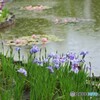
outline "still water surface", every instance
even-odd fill
[[[9,39],[18,37],[23,36],[32,35],[33,33],[40,34],[52,34],[64,39],[64,41],[60,42],[58,42],[50,43],[46,45],[48,50],[48,52],[57,51],[60,53],[66,53],[69,51],[70,51],[78,53],[82,51],[88,51],[89,53],[86,58],[86,61],[90,61],[92,64],[92,70],[96,76],[97,75],[100,76],[100,0],[29,0],[27,3],[27,0],[21,0],[23,1],[17,0],[15,1],[13,0],[13,2],[8,2],[6,5],[7,9],[8,7],[12,13],[13,12],[16,16],[16,22],[14,26],[4,29],[0,30],[0,36],[1,40]],[[87,22],[87,21],[75,23],[61,24],[54,24],[53,21],[57,18],[66,18],[69,17],[73,17],[85,19],[93,19],[94,21]],[[39,4],[45,5],[51,7],[51,9],[46,10],[39,12],[30,11],[26,11],[20,10],[20,7],[31,5],[36,5]],[[22,55],[27,55],[28,48],[27,50],[26,47],[23,47],[21,51],[22,53]],[[6,49],[7,49],[6,45],[5,48]],[[16,56],[15,59],[17,59]]]

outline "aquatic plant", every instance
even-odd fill
[[[34,34],[31,36],[25,36],[11,40],[6,40],[6,45],[11,45],[18,46],[22,46],[36,44],[46,44],[46,43],[54,41],[54,42],[59,41],[63,41],[63,39],[61,39],[54,35],[38,35]]]
[[[52,8],[47,6],[42,5],[38,5],[34,6],[30,5],[28,6],[19,8],[21,9],[19,10],[23,10],[34,11],[41,11]]]

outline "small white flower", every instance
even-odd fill
[[[27,76],[27,71],[23,68],[20,68],[20,69],[16,71],[23,74],[26,76]]]

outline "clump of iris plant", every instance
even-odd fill
[[[85,59],[86,54],[88,54],[88,52],[83,52],[83,51],[79,54],[82,55],[81,60],[80,58],[76,53],[70,52],[66,54],[63,54],[61,55],[56,52],[57,53],[52,52],[50,53],[45,57],[41,57],[41,50],[38,46],[34,45],[33,46],[30,50],[30,54],[37,54],[35,53],[40,52],[40,54],[39,58],[34,57],[33,62],[34,63],[38,65],[39,66],[43,66],[41,67],[45,66],[44,63],[45,65],[46,63],[46,68],[50,70],[50,72],[54,72],[54,70],[58,70],[62,67],[65,67],[66,63],[69,67],[69,72],[72,72],[77,73],[82,69],[83,69],[84,64],[85,62],[84,57]],[[21,48],[16,48],[17,51],[21,50],[19,49]],[[44,59],[41,59],[42,58]]]
[[[76,53],[69,52],[68,54],[59,55],[58,53],[51,52],[51,54],[50,52],[46,58],[41,60],[36,58],[33,60],[33,63],[36,63],[38,65],[43,66],[43,64],[48,63],[49,68],[48,66],[47,68],[51,71],[49,72],[54,72],[54,70],[59,69],[62,67],[64,67],[66,63],[69,64],[70,68],[69,72],[70,71],[71,71],[75,73],[77,73],[81,70],[83,65],[84,65],[85,61],[84,58],[87,53],[88,55],[88,52],[82,52],[79,54],[83,56],[82,57],[81,60],[78,56],[77,54],[76,56]],[[33,46],[30,51],[32,52],[30,53],[34,53],[39,52],[39,48],[37,46]]]
[[[67,63],[71,64],[69,65],[70,67],[70,71],[75,72],[73,73],[78,73],[82,68],[83,65],[85,61],[83,58],[84,58],[86,54],[89,54],[86,52],[83,53],[83,52],[79,54],[83,55],[81,59],[76,55],[76,53],[69,52],[71,53],[69,53],[64,55],[60,55],[56,53],[51,52],[51,53],[48,54],[47,58],[44,59],[46,60],[41,61],[45,63],[49,61],[49,64],[53,66],[52,67],[50,66],[47,68],[51,71],[49,72],[54,72],[55,69],[61,69],[59,68],[63,66]],[[37,63],[38,65],[39,60]]]
[[[15,86],[12,90],[14,89],[14,93],[11,92],[10,100],[13,97],[18,99],[16,100],[20,100],[21,97],[22,99],[22,91],[23,93],[26,92],[28,88],[29,89],[30,99],[32,100],[37,99],[37,100],[41,98],[42,96],[42,100],[44,100],[48,98],[50,98],[50,100],[52,100],[52,98],[56,99],[57,98],[61,98],[65,100],[68,98],[68,100],[70,100],[70,98],[69,94],[65,94],[74,89],[76,91],[86,91],[84,90],[91,91],[90,86],[88,87],[86,87],[86,81],[88,77],[87,76],[87,71],[84,70],[87,65],[85,67],[85,61],[83,56],[87,54],[87,52],[83,52],[78,55],[76,53],[70,52],[66,54],[60,54],[57,52],[52,52],[48,54],[46,48],[42,54],[42,50],[41,52],[42,45],[40,49],[38,46],[34,45],[33,46],[30,50],[30,54],[28,58],[27,63],[17,64],[16,65],[11,63],[12,61],[12,59],[8,59],[4,57],[1,57],[2,65],[5,76],[7,75],[7,78],[11,79],[11,84],[13,78]],[[20,50],[19,46],[18,48],[17,46],[16,51],[19,52]],[[90,73],[91,75],[91,63],[89,66]],[[8,90],[10,92],[9,90],[11,86],[10,84]],[[20,81],[19,75],[20,76],[22,76]],[[74,85],[72,84],[70,83],[74,83]],[[4,96],[6,97],[7,96],[3,95]],[[55,96],[56,98],[53,97]],[[35,54],[35,58],[34,56]],[[84,85],[84,89],[83,87]],[[3,92],[1,93],[3,94]],[[8,98],[6,99],[8,100]],[[75,99],[77,99],[76,97]],[[31,55],[33,56],[30,56]],[[3,82],[2,83],[3,85]],[[7,84],[8,86],[8,83]]]

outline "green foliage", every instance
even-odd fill
[[[0,22],[4,22],[6,18],[7,18],[9,14],[9,10],[5,8],[5,9],[2,10],[0,18]]]
[[[87,73],[83,70],[79,71],[79,73],[70,72],[70,67],[67,63],[58,70],[55,70],[54,73],[50,73],[50,72],[47,68],[50,63],[51,62],[48,62],[42,66],[38,65],[35,63],[33,63],[33,59],[32,55],[29,55],[29,58],[27,63],[16,63],[14,62],[12,56],[13,58],[12,52],[11,55],[8,59],[7,57],[0,54],[1,64],[2,72],[1,70],[0,78],[1,76],[0,83],[0,96],[1,100],[26,100],[24,99],[23,99],[25,95],[30,95],[30,100],[67,100],[65,99],[70,100],[87,100],[90,98],[88,97],[83,97],[83,99],[82,98],[81,96],[76,96],[72,98],[70,95],[71,90],[72,91],[79,92],[92,92],[92,87],[87,87],[86,85]],[[23,67],[27,72],[27,76],[24,76],[22,73],[18,73],[17,70]],[[20,53],[20,51],[17,52]],[[36,56],[37,55],[33,56],[36,57]],[[27,92],[27,94],[24,93]],[[95,98],[94,96],[93,98]]]
[[[8,13],[9,15],[9,11],[6,7],[4,10],[3,8],[2,14],[3,18],[7,17]]]

